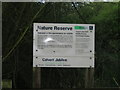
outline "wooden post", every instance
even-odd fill
[[[88,67],[85,71],[85,88],[90,88],[94,86],[94,68],[90,67],[88,70]]]
[[[85,88],[89,87],[88,86],[88,68],[86,68],[85,71],[85,81],[84,79],[85,83]]]
[[[33,78],[34,81],[32,82],[34,82],[33,85],[34,88],[41,88],[41,68],[40,67],[36,67],[35,66],[34,71],[33,75],[34,73]]]

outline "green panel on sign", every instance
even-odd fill
[[[85,27],[83,26],[76,26],[73,28],[78,29],[85,29]]]

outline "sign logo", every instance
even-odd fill
[[[75,26],[74,29],[78,29],[76,30],[80,29],[79,30],[87,29],[83,26]]]
[[[93,26],[89,26],[89,30],[93,30]]]

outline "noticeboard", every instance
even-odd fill
[[[33,67],[94,67],[94,49],[95,29],[95,25],[93,24],[68,24],[50,23],[34,23],[33,26],[33,63]]]

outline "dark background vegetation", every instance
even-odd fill
[[[33,45],[32,47],[33,41],[33,27],[32,27],[34,22],[41,23],[66,23],[89,24],[95,24],[96,28],[95,34],[95,57],[94,80],[94,87],[119,87],[120,85],[120,25],[118,21],[120,21],[119,13],[120,7],[120,3],[95,2],[91,3],[80,3],[82,2],[76,3],[36,3],[30,3],[26,2],[28,3],[2,3],[2,27],[3,27],[2,31],[2,35],[3,41],[2,39],[3,48],[2,46],[3,60],[2,73],[3,80],[12,80],[12,88],[32,88],[33,86],[33,71],[34,71],[32,66],[33,52]],[[42,68],[41,74],[42,74],[41,88],[83,88],[85,87],[84,82],[84,75],[85,69],[77,68]],[[7,87],[7,84],[6,86],[3,87]]]

